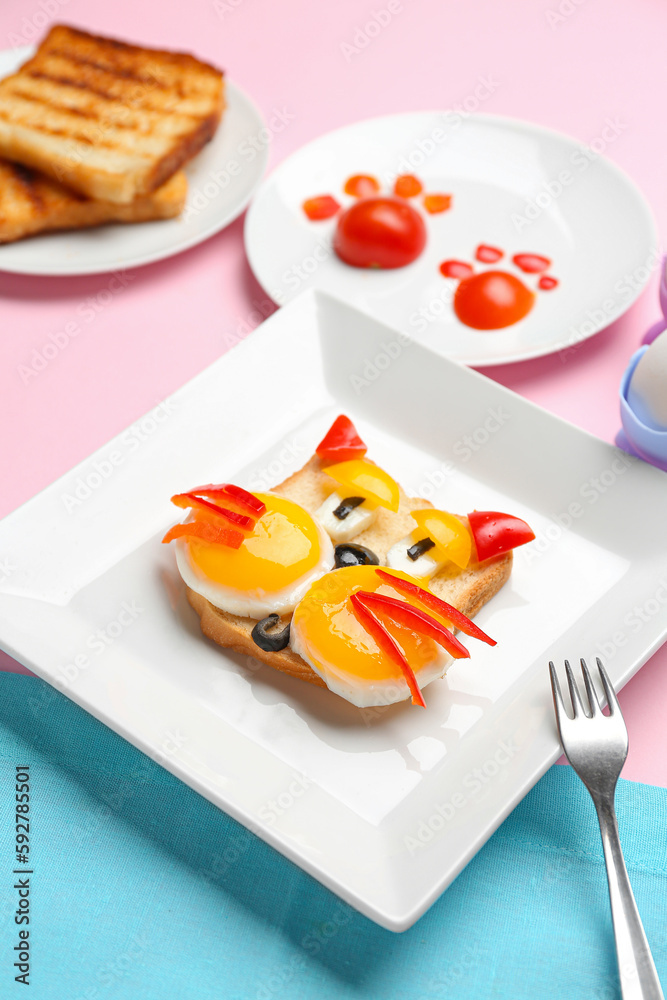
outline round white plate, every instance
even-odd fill
[[[268,151],[264,121],[258,109],[241,89],[226,81],[226,108],[220,125],[213,139],[186,167],[189,185],[186,207],[177,219],[131,224],[109,224],[92,229],[41,235],[0,247],[0,271],[37,275],[79,275],[100,273],[144,265],[179,253],[205,240],[225,227],[240,215],[260,182],[266,168]],[[32,46],[0,51],[0,78],[14,71],[34,52]]]
[[[504,364],[563,350],[605,328],[635,301],[659,258],[655,226],[647,203],[632,181],[600,153],[616,139],[619,131],[611,120],[589,147],[561,134],[520,121],[487,115],[463,115],[453,112],[422,112],[385,116],[341,128],[306,145],[279,166],[263,183],[248,213],[245,226],[246,252],[255,275],[268,294],[282,304],[308,287],[324,290],[401,330],[444,355],[474,366]],[[427,191],[452,194],[452,209],[439,215],[425,215],[429,235],[426,250],[414,264],[396,270],[370,271],[346,266],[333,253],[330,243],[336,220],[310,223],[300,206],[306,197],[328,193],[347,206],[353,199],[341,192],[346,177],[356,173],[372,173],[389,193],[397,173],[416,173]],[[523,320],[502,330],[481,332],[459,323],[451,304],[457,281],[441,277],[439,263],[452,258],[472,263],[478,272],[492,266],[515,274],[538,293],[533,308]],[[549,271],[560,283],[552,291],[537,291],[538,275],[524,275],[510,260],[518,252],[539,253],[553,261]],[[495,265],[481,265],[473,258],[479,243],[504,249],[504,259]]]

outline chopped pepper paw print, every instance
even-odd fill
[[[345,210],[333,195],[326,194],[307,199],[302,206],[304,213],[313,222],[338,217],[333,240],[333,248],[339,258],[346,264],[361,268],[390,269],[406,266],[417,259],[426,245],[427,232],[423,216],[410,202],[416,200],[429,215],[441,214],[451,208],[452,195],[440,193],[426,193],[420,180],[415,175],[402,175],[397,177],[391,194],[382,194],[380,182],[371,175],[357,174],[349,177],[343,187],[343,193],[357,199]]]
[[[454,259],[447,259],[440,264],[439,270],[444,277],[460,281],[454,295],[453,308],[458,319],[464,324],[477,330],[496,330],[510,326],[525,318],[532,309],[536,300],[536,293],[519,277],[511,271],[491,268],[477,272],[470,263]],[[545,273],[552,263],[548,258],[535,253],[517,253],[511,257],[512,264],[525,275],[540,275],[536,287],[542,291],[554,290],[558,285],[558,279]],[[494,265],[505,256],[504,250],[485,244],[479,244],[475,252],[475,258],[480,264]]]

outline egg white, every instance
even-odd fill
[[[345,499],[342,491],[333,491],[315,513],[315,518],[325,529],[335,544],[347,542],[371,526],[377,518],[378,508],[371,508],[364,504],[352,509],[343,520],[338,519],[333,512]]]
[[[315,520],[321,553],[315,566],[288,586],[277,591],[265,591],[260,586],[250,591],[242,591],[211,580],[191,561],[187,539],[179,538],[176,542],[176,556],[178,569],[186,585],[219,609],[230,614],[257,619],[261,619],[272,613],[282,614],[292,611],[304,596],[313,582],[334,567],[335,557],[333,545],[328,535],[319,523]]]
[[[356,679],[349,674],[331,665],[325,667],[318,665],[308,652],[308,641],[306,635],[301,635],[299,626],[293,622],[290,634],[290,643],[292,650],[304,660],[324,682],[330,690],[359,708],[363,708],[389,705],[411,699],[411,692],[404,678],[371,682]],[[421,690],[433,681],[444,676],[453,658],[438,646],[438,655],[432,664],[422,668],[416,675]]]
[[[432,553],[437,551],[434,547],[413,560],[408,556],[408,549],[416,543],[412,533],[406,536],[392,546],[387,553],[387,565],[391,568],[421,579],[428,579],[436,574],[442,567],[446,560],[438,560],[434,558]]]

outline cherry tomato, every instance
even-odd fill
[[[456,290],[454,298],[454,310],[459,320],[466,325],[479,330],[501,329],[517,322],[525,317],[532,309],[535,299],[535,294],[525,286],[521,280],[510,273],[497,270],[488,270],[463,279]]]
[[[390,269],[402,267],[416,260],[426,245],[426,227],[421,215],[404,200],[389,196],[363,198],[350,206],[338,219],[333,242],[334,249],[341,260],[354,267]]]

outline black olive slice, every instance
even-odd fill
[[[333,511],[333,515],[340,520],[344,520],[352,510],[361,505],[365,499],[364,497],[353,496],[344,499],[338,507]]]
[[[407,555],[412,561],[416,561],[419,557],[436,545],[429,537],[425,537],[416,543],[407,550]]]
[[[270,633],[269,635],[268,630],[272,628],[279,622],[280,618],[279,614],[273,613],[263,619],[256,624],[252,630],[251,636],[256,645],[265,651],[276,652],[282,650],[288,645],[290,637],[290,622],[280,631]]]
[[[339,568],[356,565],[379,565],[379,558],[373,551],[368,548],[358,544],[350,543],[340,543],[335,548],[335,567]]]

